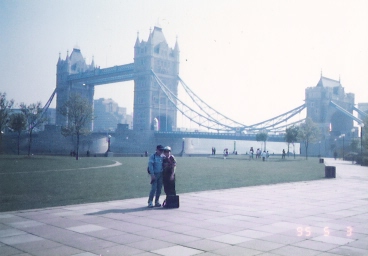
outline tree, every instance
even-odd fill
[[[258,132],[260,133],[256,134],[256,141],[262,141],[264,144],[264,150],[266,150],[266,142],[268,138],[268,136],[267,132]]]
[[[89,103],[87,99],[76,93],[73,93],[65,103],[60,109],[60,114],[66,117],[68,121],[66,126],[62,127],[62,131],[61,131],[64,136],[71,136],[75,135],[77,139],[76,146],[77,151],[76,154],[76,161],[79,157],[79,151],[80,135],[87,135],[91,133],[89,126],[92,120],[94,119],[92,106]]]
[[[304,143],[306,152],[306,159],[308,159],[308,149],[309,143],[314,143],[318,141],[321,135],[320,134],[320,130],[318,126],[309,118],[306,118],[305,122],[301,124],[300,124],[298,132],[298,140]]]
[[[10,100],[10,101],[6,99],[6,93],[4,93],[0,92],[0,145],[1,147],[2,139],[2,133],[3,133],[9,119],[11,108],[13,107],[14,101],[15,100]]]
[[[21,132],[25,130],[27,126],[27,121],[25,115],[22,113],[15,113],[10,116],[9,127],[12,131],[17,132],[18,137],[17,146],[18,154],[19,156],[20,142],[20,138]]]
[[[27,106],[26,104],[22,103],[20,105],[22,113],[23,113],[27,121],[27,127],[26,129],[29,135],[28,148],[28,155],[29,157],[31,153],[32,137],[33,133],[36,129],[41,127],[41,125],[45,123],[47,119],[43,116],[43,109],[40,101],[36,103],[33,103]]]
[[[290,143],[291,145],[292,143],[294,148],[294,144],[297,140],[299,127],[293,125],[292,127],[286,128],[285,138],[284,136],[284,138],[287,144],[288,148],[288,157],[289,155],[289,151]],[[295,147],[294,149],[294,159],[295,157]]]

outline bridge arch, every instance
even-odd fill
[[[350,118],[339,111],[335,110],[331,115],[330,121],[331,123],[331,134],[335,136],[338,136],[345,133],[350,133],[352,126],[353,121]]]
[[[171,117],[172,116],[166,115],[161,115],[157,117],[158,121],[158,131],[163,132],[172,132],[173,130],[173,125],[174,127],[173,121]]]

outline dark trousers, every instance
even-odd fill
[[[173,180],[170,180],[170,178],[171,174],[165,175],[165,173],[163,179],[164,191],[166,195],[176,195],[175,184],[175,175]]]

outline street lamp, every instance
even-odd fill
[[[342,149],[343,153],[342,159],[344,160],[344,140],[345,134],[342,134],[338,137],[343,139],[343,149],[342,147],[343,151]]]
[[[111,135],[108,135],[108,142],[107,140],[108,144],[108,147],[107,152],[110,152],[110,145],[111,139]]]
[[[361,130],[360,136],[361,138],[361,166],[363,166],[363,147],[362,143],[363,133],[364,123],[362,123],[360,124]]]
[[[179,155],[183,156],[185,152],[184,153],[185,145],[185,138],[182,138],[182,147],[181,154]]]
[[[319,141],[319,156],[318,154],[319,158],[321,158],[320,149],[321,141]]]

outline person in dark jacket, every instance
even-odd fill
[[[164,190],[166,195],[176,195],[175,184],[175,177],[176,161],[175,157],[171,154],[171,147],[167,146],[164,148],[163,169],[163,180]]]

